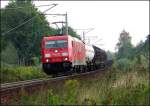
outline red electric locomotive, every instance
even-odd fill
[[[105,67],[105,63],[107,59],[107,56],[105,51],[95,46],[91,45],[86,45],[85,43],[78,39],[69,35],[64,35],[60,36],[54,36],[44,37],[42,40],[42,51],[41,49],[42,59],[41,58],[42,63],[44,72],[50,75],[50,74],[55,75],[61,72],[65,72],[65,73],[74,71],[78,72],[89,71],[93,70],[97,68]]]
[[[42,61],[43,68],[45,72],[45,73],[50,74],[56,74],[60,72],[69,71],[73,68],[79,68],[81,66],[85,66],[86,64],[85,58],[86,59],[85,53],[86,55],[85,45],[82,41],[76,38],[72,37],[69,35],[64,35],[62,36],[54,36],[44,37],[42,40],[42,46],[41,44],[42,49],[41,51],[42,57],[41,61]]]

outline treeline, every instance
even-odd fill
[[[113,59],[114,61],[114,67],[118,68],[116,69],[124,70],[141,69],[141,68],[148,69],[149,65],[149,43],[150,35],[147,36],[145,41],[142,41],[142,40],[134,47],[131,42],[131,37],[127,31],[123,30],[120,35],[119,40],[120,41],[116,44],[116,48],[117,52],[113,53],[109,51],[106,53],[108,54],[108,58]]]
[[[40,50],[41,40],[43,36],[47,36],[57,34],[59,33],[60,29],[57,29],[50,27],[48,22],[46,19],[45,15],[42,14],[32,2],[31,0],[11,0],[7,6],[3,9],[0,9],[1,13],[1,56],[2,58],[1,59],[3,63],[11,64],[28,65],[32,65],[38,63],[40,60]],[[68,29],[68,33],[72,36],[76,37],[80,39],[79,35],[70,27]],[[28,22],[24,24],[23,25],[24,22]],[[16,28],[19,24],[20,26]]]

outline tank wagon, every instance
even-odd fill
[[[41,60],[43,69],[45,73],[49,75],[52,74],[52,75],[57,74],[61,72],[73,72],[71,71],[80,72],[91,71],[97,68],[106,66],[105,65],[105,61],[107,60],[107,56],[104,50],[92,45],[86,45],[85,43],[78,39],[69,35],[64,35],[62,36],[58,35],[60,36],[55,36],[43,37],[41,45],[41,53],[42,57]]]

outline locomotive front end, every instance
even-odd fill
[[[67,70],[71,67],[71,65],[70,61],[71,61],[69,57],[70,57],[69,50],[69,45],[68,36],[52,36],[48,37],[44,37],[42,41],[42,50],[41,52],[42,56],[42,60],[41,60],[43,65],[43,69],[45,72],[45,73],[49,74],[53,74]]]

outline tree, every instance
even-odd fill
[[[117,59],[124,58],[122,57],[131,58],[130,52],[131,53],[133,46],[132,48],[131,40],[131,36],[130,38],[129,33],[124,30],[123,30],[120,35],[119,40],[119,41],[116,46],[118,50],[117,57]]]
[[[71,27],[68,27],[68,31],[69,35],[70,35],[77,38],[81,40],[80,36],[78,35],[77,34]]]
[[[143,42],[144,41],[140,41],[138,45],[134,48],[135,54],[135,56],[139,56],[139,59],[142,55],[143,56],[148,60],[149,60],[149,41],[150,35],[148,35],[146,40]]]
[[[7,46],[1,53],[1,58],[2,62],[9,64],[17,64],[18,60],[17,62],[18,59],[18,56],[17,51],[13,44],[10,42],[9,42]]]
[[[1,30],[3,34],[1,38],[2,44],[2,45],[6,46],[7,45],[6,42],[11,41],[14,45],[17,50],[17,51],[19,58],[20,63],[28,63],[29,60],[30,62],[31,57],[35,56],[40,54],[40,44],[42,37],[43,36],[52,33],[51,31],[55,31],[53,29],[49,27],[49,24],[46,19],[44,15],[41,15],[41,11],[40,13],[36,7],[32,4],[31,0],[24,0],[22,1],[18,0],[14,0],[9,3],[4,10],[1,10],[1,26],[2,30]],[[26,21],[30,19],[35,16],[37,16],[30,21],[14,30],[9,33],[4,33],[6,32],[21,24]],[[23,7],[18,9],[17,9],[18,7]],[[7,9],[9,8],[15,8],[13,9]]]
[[[150,42],[149,38],[150,40],[150,35],[148,35],[146,40],[144,44],[143,51],[144,56],[149,60],[150,59],[149,56],[149,46]]]

